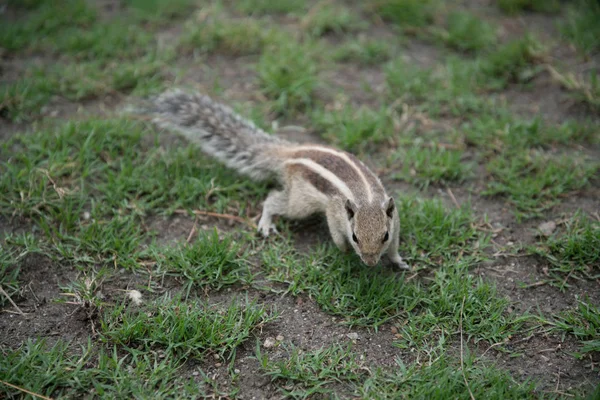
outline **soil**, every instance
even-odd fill
[[[0,346],[17,347],[28,339],[46,338],[50,341],[61,339],[76,343],[86,340],[94,331],[94,318],[80,305],[70,304],[61,287],[78,277],[81,272],[37,254],[26,257],[19,266],[22,290],[14,299],[26,316],[18,315],[10,307],[0,312]],[[408,363],[413,359],[410,353],[393,346],[394,338],[389,325],[383,325],[377,332],[366,329],[349,329],[321,311],[313,299],[251,291],[249,296],[258,298],[261,303],[278,307],[282,317],[256,334],[262,344],[267,338],[281,336],[302,349],[314,349],[333,343],[351,341],[347,334],[355,331],[358,335],[354,349],[365,357],[365,364],[393,367],[397,357]],[[469,347],[509,370],[518,380],[533,379],[540,382],[542,390],[561,392],[585,384],[600,384],[599,353],[580,359],[573,356],[578,347],[573,339],[552,334],[530,336],[514,337],[504,345],[521,356],[515,357],[484,344],[467,343]],[[555,313],[573,308],[577,299],[586,296],[595,304],[600,304],[600,281],[570,280],[571,287],[565,292],[548,285],[534,285],[544,280],[545,262],[535,257],[500,255],[474,269],[473,273],[495,283],[501,294],[508,297],[514,305],[514,313],[532,312]],[[255,70],[248,66],[257,61],[251,57],[239,58],[218,55],[202,60],[182,59],[176,67],[187,71],[177,84],[214,94],[215,77],[220,87],[219,96],[229,102],[255,101],[259,93]],[[455,207],[450,192],[459,204],[469,201],[475,214],[482,219],[486,214],[491,226],[504,228],[494,238],[492,255],[509,242],[529,244],[535,243],[535,228],[542,220],[518,223],[502,198],[482,197],[466,186],[446,188],[432,187],[422,192],[411,185],[386,181],[392,191],[442,199],[448,207]],[[526,87],[512,86],[501,94],[515,111],[525,116],[539,114],[547,121],[559,123],[567,119],[599,118],[574,103],[565,91],[546,74],[541,74]],[[327,82],[325,100],[341,90],[356,105],[378,106],[383,79],[381,68],[346,65],[339,69],[322,72],[321,78]],[[255,342],[252,338],[238,351],[234,367],[241,371],[237,383],[241,390],[238,399],[280,398],[270,379],[259,373],[257,360],[253,358]],[[505,37],[522,35],[524,26],[537,27],[543,34],[556,36],[556,17],[525,14],[516,20],[507,18],[496,12],[492,1],[467,1],[465,7],[501,24]],[[169,218],[158,216],[147,218],[147,229],[158,232],[156,240],[165,243],[185,242],[196,222],[192,217],[180,215]],[[115,99],[107,98],[77,104],[58,99],[48,106],[49,113],[58,119],[76,118],[80,115],[110,115],[115,108]],[[600,210],[600,183],[596,179],[590,189],[569,198],[551,212],[547,219],[559,218],[580,208],[592,212]],[[440,48],[414,38],[403,49],[403,55],[424,67],[434,66],[443,59]],[[293,226],[294,238],[299,251],[308,251],[312,245],[327,239],[322,222],[312,221]],[[141,282],[141,278],[123,275],[103,284],[103,292],[109,300],[121,295],[119,291]],[[0,241],[12,233],[32,230],[32,223],[0,215]],[[3,71],[8,71],[0,79],[5,82],[15,79],[26,64],[35,60],[1,60]],[[0,141],[5,141],[16,133],[28,130],[30,126],[10,122],[0,117]],[[227,364],[218,367],[216,362],[201,365],[205,372],[224,384],[229,381]],[[216,228],[223,231],[236,229],[222,220],[206,217],[197,223],[200,230]],[[558,40],[552,53],[568,64],[574,64],[570,47]],[[291,140],[323,142],[308,129],[304,132],[281,133]],[[369,36],[386,39],[394,36],[394,30],[384,25],[378,25],[368,32]],[[286,349],[277,346],[266,351],[271,359],[284,357]],[[119,11],[115,1],[102,1],[108,17]],[[231,296],[231,290],[211,295],[215,301]],[[600,160],[600,148],[586,149]],[[371,87],[371,91],[364,91],[365,84]],[[534,286],[523,289],[521,283]],[[299,121],[285,121],[296,126]],[[193,374],[193,364],[186,373]]]

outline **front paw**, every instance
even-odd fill
[[[395,268],[402,270],[409,270],[411,269],[409,265],[399,256],[395,257],[391,257],[390,259]]]
[[[395,267],[396,268],[402,270],[411,270],[410,266],[405,262],[403,261],[399,261],[401,262],[395,262],[393,263]]]
[[[271,232],[277,234],[278,232],[275,226],[275,224],[271,221],[265,221],[261,219],[259,222],[257,229],[260,235],[261,234],[265,238],[269,236]]]

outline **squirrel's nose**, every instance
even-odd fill
[[[371,266],[375,266],[379,260],[379,258],[377,255],[373,255],[363,254],[361,257],[361,258],[366,265]]]

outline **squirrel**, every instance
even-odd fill
[[[379,178],[352,154],[328,146],[290,142],[269,134],[259,128],[252,122],[243,118],[227,106],[216,102],[206,95],[176,89],[167,91],[148,102],[143,109],[130,110],[136,113],[150,116],[153,123],[162,128],[177,132],[199,147],[204,152],[240,173],[258,181],[275,178],[281,185],[281,190],[273,190],[267,195],[257,229],[265,237],[276,230],[272,217],[277,215],[292,219],[302,219],[316,213],[325,214],[332,239],[341,251],[346,252],[350,245],[366,265],[375,266],[385,252],[393,264],[400,269],[410,269],[398,253],[400,223],[397,209],[393,198],[387,194]]]

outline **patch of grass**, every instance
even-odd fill
[[[600,307],[591,303],[589,299],[585,301],[578,299],[577,309],[566,311],[550,320],[545,318],[541,318],[543,322],[552,326],[552,330],[575,336],[580,341],[582,346],[580,351],[583,353],[596,352],[600,352]]]
[[[411,311],[403,321],[397,324],[400,339],[394,344],[402,348],[421,352],[433,348],[439,347],[443,349],[448,346],[448,342],[455,332],[460,328],[459,322],[462,318],[462,327],[466,340],[472,340],[476,342],[483,340],[491,343],[498,343],[506,340],[521,329],[528,316],[515,316],[507,312],[511,302],[506,298],[500,296],[495,287],[479,278],[469,274],[467,264],[459,263],[450,267],[440,269],[436,271],[432,284],[427,287],[427,293],[423,295],[423,305]]]
[[[184,280],[183,289],[188,295],[192,287],[210,287],[218,290],[224,286],[240,282],[247,282],[252,279],[248,267],[244,262],[244,255],[240,243],[229,236],[220,238],[215,230],[212,234],[201,235],[193,244],[166,249],[159,247],[152,247],[149,251],[151,258],[157,260],[156,274],[161,275],[165,274],[180,277]]]
[[[65,285],[61,285],[60,288],[63,296],[68,296],[68,301],[76,304],[83,308],[88,310],[88,315],[90,316],[105,305],[101,291],[104,280],[109,274],[108,270],[104,268],[97,271],[84,270],[83,275]]]
[[[419,68],[409,63],[401,58],[397,58],[388,64],[385,69],[387,84],[392,95],[396,97],[400,97],[405,100],[419,102],[425,100],[429,94],[437,88],[438,82],[431,69],[427,69]]]
[[[319,37],[329,33],[338,34],[359,30],[363,25],[357,16],[353,14],[353,11],[345,6],[334,4],[330,2],[321,2],[301,19],[301,23],[303,30],[309,35],[313,37]]]
[[[193,0],[125,0],[125,4],[131,11],[135,18],[141,21],[154,23],[161,22],[165,23],[171,20],[185,17],[191,14],[192,10],[196,7],[197,3]]]
[[[460,126],[459,130],[465,143],[491,154],[502,153],[513,153],[522,152],[529,148],[538,149],[551,149],[559,145],[567,146],[591,144],[597,143],[600,139],[595,124],[591,121],[578,121],[568,120],[559,125],[545,123],[542,118],[536,117],[530,120],[523,120],[515,117],[510,113],[500,112],[496,114],[483,114],[473,117]]]
[[[597,22],[600,17],[600,5],[597,1],[591,0],[578,0],[569,5],[566,22],[561,26],[561,31],[564,36],[571,41],[584,53],[590,55],[600,48],[600,27]]]
[[[476,52],[484,50],[494,45],[497,41],[495,29],[491,24],[480,18],[468,12],[458,11],[454,11],[447,15],[447,30],[441,34],[442,40],[450,47],[461,51]]]
[[[72,122],[29,135],[20,136],[0,147],[0,158],[7,161],[0,163],[0,186],[2,190],[0,197],[0,209],[9,214],[14,212],[24,216],[51,216],[49,209],[64,210],[63,202],[69,199],[79,202],[81,210],[86,204],[91,217],[98,218],[104,215],[133,215],[144,216],[148,213],[171,213],[177,209],[191,209],[201,207],[221,212],[237,203],[240,215],[247,208],[249,195],[253,193],[259,197],[266,194],[266,187],[245,181],[241,182],[227,169],[200,155],[199,151],[193,146],[164,151],[148,132],[148,126],[130,121],[118,119],[114,120],[93,120]]]
[[[8,235],[0,241],[0,287],[11,297],[19,293],[21,288],[19,280],[20,268],[20,262],[30,254],[37,253],[43,253],[39,242],[31,233],[26,233],[19,235]],[[0,307],[9,303],[5,296],[0,295]]]
[[[437,0],[379,0],[373,6],[374,10],[385,20],[396,24],[404,30],[412,30],[425,27],[433,23],[437,4]]]
[[[71,122],[52,129],[18,137],[0,146],[0,200],[0,212],[31,218],[40,227],[44,238],[52,243],[46,254],[60,261],[80,265],[115,264],[128,269],[138,268],[141,257],[142,219],[149,213],[158,214],[199,207],[223,212],[227,207],[235,207],[241,215],[250,204],[247,190],[266,193],[266,188],[248,181],[240,182],[230,171],[199,155],[193,147],[166,152],[148,136],[143,125],[123,120]],[[189,278],[200,272],[182,264],[177,268]],[[217,255],[219,246],[213,242]]]
[[[59,3],[51,2],[43,2],[39,4],[31,4],[36,7],[24,20],[8,22],[4,21],[0,26],[0,47],[10,52],[17,52],[25,50],[33,44],[55,35],[63,30],[75,27],[88,28],[94,24],[97,18],[97,11],[84,0],[64,0]]]
[[[311,58],[311,50],[305,46],[291,43],[263,52],[257,66],[257,70],[262,89],[266,96],[273,100],[273,111],[279,114],[286,115],[292,114],[296,111],[305,109],[313,103],[314,93],[318,83],[316,74],[317,70],[316,65]]]
[[[268,43],[272,42],[283,33],[264,27],[264,23],[251,19],[245,19],[243,20],[218,20],[211,22],[187,24],[185,31],[181,37],[178,45],[179,51],[190,52],[222,53],[236,56],[254,54],[259,54]]]
[[[426,188],[431,184],[437,184],[460,183],[467,177],[471,166],[463,161],[463,152],[458,150],[446,149],[433,144],[429,147],[424,147],[417,145],[406,149],[402,148],[392,155],[392,161],[393,165],[397,165],[401,162],[402,168],[392,177],[418,185],[422,188]]]
[[[126,60],[135,60],[156,51],[156,45],[152,36],[141,28],[124,21],[118,20],[110,23],[96,24],[89,28],[76,28],[64,29],[59,34],[42,41],[33,47],[40,50],[49,49],[58,54],[71,56],[74,60],[101,61],[109,62],[114,59],[118,59],[122,62]]]
[[[115,347],[110,350],[102,349],[95,351],[90,341],[78,350],[70,347],[62,340],[51,346],[43,340],[29,340],[16,350],[0,347],[0,379],[33,392],[55,398],[93,396],[112,398],[137,398],[162,397],[195,398],[204,392],[201,384],[181,377],[178,364],[169,359],[162,358],[159,354],[128,352],[124,355]],[[22,396],[22,392],[4,385],[0,385],[0,392],[12,399]]]
[[[267,355],[261,353],[259,344],[256,349],[256,356],[262,371],[274,381],[279,389],[288,398],[309,398],[316,395],[331,395],[339,394],[344,385],[347,392],[351,389],[350,382],[360,380],[366,373],[361,362],[357,359],[357,355],[353,353],[351,347],[337,344],[329,347],[323,347],[314,351],[306,352],[292,345],[287,348],[288,356],[285,360],[271,361]],[[330,387],[336,383],[335,389]]]
[[[63,97],[71,101],[80,101],[108,94],[121,94],[121,92],[130,92],[140,95],[156,92],[164,80],[163,71],[166,60],[153,56],[149,56],[133,61],[120,63],[93,61],[78,63],[56,64],[50,67],[34,67],[27,70],[21,79],[13,83],[0,86],[0,111],[10,119],[19,122],[31,120],[39,117],[43,107],[49,103],[56,96]]]
[[[56,258],[76,264],[91,265],[104,265],[108,264],[117,265],[122,268],[135,269],[141,256],[140,251],[140,246],[143,234],[140,228],[140,221],[133,216],[118,216],[108,219],[95,218],[91,221],[85,221],[82,215],[85,211],[77,209],[75,213],[69,214],[67,207],[57,211],[53,218],[39,218],[39,224],[47,237],[55,239]]]
[[[599,70],[597,69],[590,71],[589,75],[581,74],[578,76],[573,73],[562,73],[551,67],[549,67],[552,75],[561,85],[561,86],[570,91],[573,98],[578,101],[589,106],[589,108],[595,111],[600,111],[600,85]]]
[[[532,78],[538,72],[534,66],[540,62],[543,57],[545,51],[540,43],[532,36],[528,34],[522,38],[516,39],[501,46],[494,51],[486,55],[482,62],[481,71],[488,79],[493,80],[494,84],[500,87],[504,87],[511,82],[522,82]]]
[[[377,65],[389,60],[391,55],[391,50],[389,45],[387,42],[376,40],[364,40],[359,39],[348,41],[336,48],[332,56],[335,62],[355,62],[361,65],[369,66],[372,65]]]
[[[167,353],[182,357],[189,356],[200,359],[209,354],[217,354],[221,357],[233,358],[237,347],[250,337],[251,333],[265,324],[277,318],[277,314],[253,302],[234,300],[227,306],[210,306],[201,301],[188,301],[184,303],[179,298],[171,299],[165,296],[143,309],[133,309],[124,305],[118,306],[106,312],[101,321],[101,333],[104,341],[129,346],[142,346],[146,351],[160,349]]]
[[[49,0],[7,0],[6,4],[11,7],[19,8],[28,10],[32,10],[37,8],[49,2]]]
[[[600,222],[592,220],[580,211],[571,218],[565,222],[565,228],[530,248],[531,251],[549,262],[551,266],[550,271],[554,274],[560,274],[555,279],[565,285],[567,280],[559,276],[576,277],[585,277],[589,279],[596,279],[600,277],[600,255],[598,251],[600,247]]]
[[[423,111],[432,117],[449,115],[464,118],[469,115],[489,114],[496,115],[500,110],[497,104],[477,93],[481,86],[480,63],[449,56],[445,64],[434,68],[422,68],[401,58],[395,59],[385,67],[386,81],[391,98],[396,102],[403,101],[415,106],[419,111]]]
[[[591,178],[598,172],[599,165],[584,159],[576,159],[567,155],[552,155],[537,151],[523,150],[501,155],[488,162],[487,169],[492,178],[483,194],[488,196],[499,195],[505,196],[516,208],[516,216],[527,218],[539,216],[544,212],[560,202],[560,198],[586,186]]]
[[[474,226],[474,218],[467,204],[460,209],[447,210],[440,201],[411,198],[407,198],[402,200],[398,206],[401,228],[400,234],[401,244],[401,254],[411,260],[417,260],[422,263],[435,267],[447,262],[452,263],[461,258],[465,259],[483,257],[480,253],[488,244],[489,238],[479,233]]]
[[[351,326],[371,326],[375,328],[414,307],[419,303],[419,286],[404,283],[402,277],[398,277],[381,270],[368,270],[354,255],[345,255],[330,246],[323,246],[311,250],[311,255],[300,255],[293,248],[291,243],[281,243],[264,251],[262,255],[263,266],[269,280],[286,284],[286,291],[292,294],[308,293],[319,305],[323,311],[341,317],[343,322]]]
[[[20,287],[18,278],[20,270],[18,263],[18,256],[15,251],[0,243],[0,287],[11,297],[18,292]],[[8,301],[5,296],[0,296],[0,306],[4,306]]]
[[[299,13],[306,10],[306,0],[284,0],[280,1],[262,0],[240,0],[236,2],[235,6],[237,10],[248,15],[284,14]]]
[[[323,131],[322,136],[337,146],[350,151],[356,151],[362,148],[365,148],[367,144],[373,145],[379,143],[393,135],[393,128],[391,119],[389,115],[389,111],[383,108],[377,111],[362,107],[357,109],[347,106],[341,110],[332,112],[328,112],[316,111],[312,117],[315,125],[318,129]]]
[[[526,399],[538,399],[539,395],[535,393],[532,382],[516,383],[509,374],[496,366],[478,363],[476,358],[467,352],[464,361],[464,368],[454,359],[450,358],[447,354],[443,354],[427,361],[406,366],[401,360],[397,360],[397,366],[391,371],[378,370],[358,388],[358,394],[361,399],[382,398],[457,399],[468,399],[472,397],[498,400],[511,399],[517,400]],[[468,388],[465,383],[465,378],[468,383]]]
[[[500,9],[506,13],[513,15],[523,11],[529,11],[550,13],[554,13],[560,11],[560,4],[559,0],[498,0],[497,4]]]

